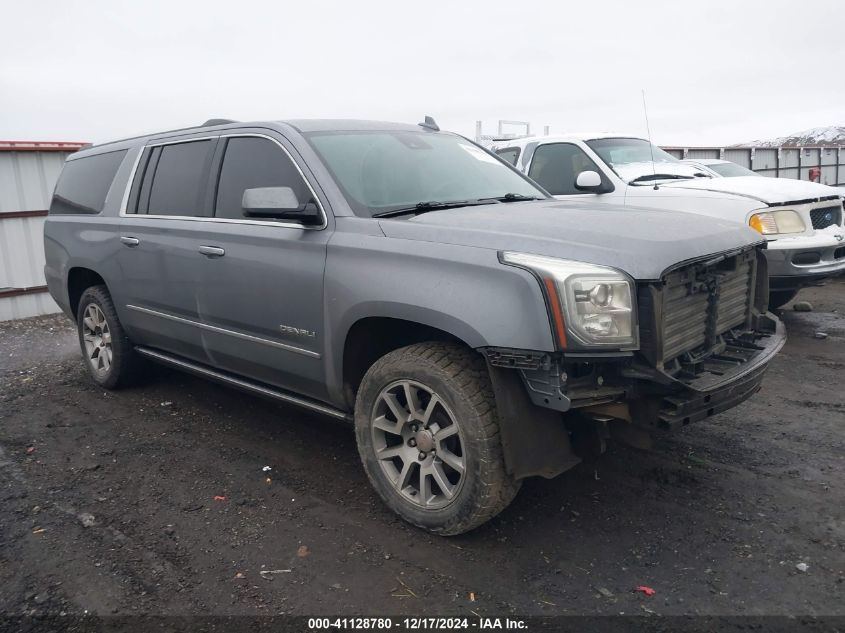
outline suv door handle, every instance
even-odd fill
[[[206,246],[204,245],[199,247],[198,252],[210,258],[214,258],[221,257],[225,255],[225,251],[223,248],[212,246]]]
[[[129,247],[133,247],[137,246],[141,243],[137,238],[126,236],[120,236],[120,242]]]

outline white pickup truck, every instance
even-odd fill
[[[496,154],[530,177],[558,199],[587,196],[597,201],[623,205],[663,208],[736,220],[749,225],[766,237],[770,287],[770,308],[780,307],[793,299],[801,287],[817,284],[825,279],[845,272],[845,229],[843,225],[843,190],[805,181],[744,176],[727,178],[714,176],[708,171],[680,161],[644,139],[613,134],[575,134],[563,136],[527,137],[497,141],[491,148]]]

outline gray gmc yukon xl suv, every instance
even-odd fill
[[[765,368],[785,340],[782,324],[767,312],[766,260],[760,235],[739,224],[698,215],[556,200],[506,163],[463,137],[442,131],[429,119],[419,126],[357,121],[209,122],[203,126],[89,147],[69,157],[60,177],[45,226],[46,276],[51,294],[78,326],[80,344],[92,378],[105,389],[125,385],[149,359],[354,423],[361,459],[372,485],[391,508],[409,522],[439,534],[457,534],[478,526],[509,505],[525,476],[555,476],[603,449],[607,437],[643,446],[652,431],[683,425],[735,406],[759,390]]]

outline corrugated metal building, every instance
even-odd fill
[[[731,161],[765,176],[806,180],[814,180],[826,185],[845,187],[845,147],[841,146],[773,147],[670,147],[663,146],[664,150],[678,158],[685,159],[721,159]]]
[[[43,273],[44,260],[43,237],[43,225],[54,187],[65,159],[69,154],[81,148],[84,143],[0,141],[0,321],[58,312],[59,308],[47,293]]]

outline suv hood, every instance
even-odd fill
[[[764,203],[777,205],[792,202],[802,202],[815,201],[822,198],[843,196],[843,190],[812,182],[781,178],[765,178],[749,176],[727,178],[717,177],[713,178],[677,181],[661,183],[660,186],[675,189],[704,190],[713,192],[737,195],[753,199]]]
[[[383,219],[378,222],[387,237],[538,254],[614,267],[639,280],[658,280],[664,271],[682,262],[749,246],[764,241],[758,233],[736,222],[688,213],[578,201],[550,201],[495,204],[429,212],[409,219]]]

